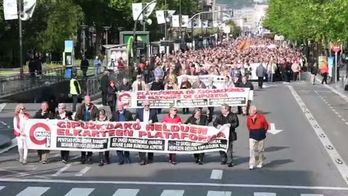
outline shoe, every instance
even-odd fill
[[[104,162],[100,162],[98,165],[99,167],[100,165],[100,167],[104,165]]]
[[[23,159],[19,159],[19,162],[22,163],[23,163]]]
[[[198,161],[198,165],[203,165],[203,162],[202,161]]]
[[[119,165],[123,165],[124,163],[124,161],[122,161],[117,164]]]
[[[174,161],[170,162],[173,164],[171,165],[176,165],[176,162]]]
[[[227,162],[228,161],[221,161],[221,165],[225,165]]]
[[[126,158],[126,163],[130,164],[131,163],[131,159],[130,158]]]
[[[110,160],[106,160],[106,164],[110,164]]]
[[[93,162],[91,158],[88,158],[87,160],[87,164],[92,164]]]
[[[27,160],[24,159],[22,162],[23,165],[26,165],[27,164]]]
[[[45,164],[49,163],[45,160],[46,161],[42,161],[42,164]]]
[[[141,161],[140,164],[141,165],[143,166],[147,164],[146,163],[145,161]]]
[[[153,160],[152,159],[148,159],[147,163],[149,164],[153,163]]]
[[[254,168],[254,166],[249,166],[249,170],[253,170]]]
[[[235,165],[233,163],[229,163],[228,166],[229,167],[233,167]]]
[[[195,162],[197,165],[199,163],[199,159],[196,159]]]
[[[85,164],[86,161],[85,160],[81,160],[81,164]]]
[[[262,168],[264,166],[262,164],[258,164],[256,167],[258,168]]]
[[[66,160],[62,160],[62,163],[67,164],[68,162]]]

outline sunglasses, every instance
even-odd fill
[[[20,110],[25,110],[25,108],[20,108]]]
[[[151,105],[144,105],[145,107],[149,107]]]
[[[171,110],[177,112],[179,110],[176,109]]]

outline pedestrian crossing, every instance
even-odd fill
[[[31,196],[54,195],[58,195],[56,194],[67,196],[87,196],[100,195],[95,192],[96,188],[70,188],[66,191],[61,191],[60,189],[50,188],[52,187],[29,186],[22,189],[17,193],[7,194],[2,191],[6,191],[7,186],[0,186],[0,195],[5,195],[12,196],[10,195],[23,196]],[[219,191],[211,190],[205,191],[203,190],[199,193],[195,194],[192,190],[170,189],[165,189],[150,195],[153,196],[213,196],[236,196],[240,195],[240,191],[234,195],[234,191]],[[105,196],[109,195],[112,196],[143,196],[148,195],[148,192],[143,194],[141,189],[134,189],[118,188],[120,189],[113,190],[111,194],[102,194]],[[279,194],[272,192],[247,192],[242,194],[245,196],[282,196],[285,194]],[[293,194],[292,192],[291,196],[325,196],[322,194],[313,194],[305,193]],[[12,187],[8,187],[9,191]]]

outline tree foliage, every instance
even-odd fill
[[[348,38],[348,24],[346,20],[348,17],[348,0],[269,0],[269,6],[264,23],[264,26],[272,31],[272,32],[283,35],[289,39],[296,40],[310,40],[318,42],[326,41],[338,42],[346,41]]]

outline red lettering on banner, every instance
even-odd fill
[[[179,134],[180,133],[173,133],[171,139],[180,139]]]
[[[139,132],[139,136],[140,138],[145,137],[147,136],[147,132],[143,131],[139,131],[138,134]]]
[[[61,128],[66,128],[66,124],[65,126],[66,123],[63,121],[58,121],[57,124],[58,127]]]
[[[73,121],[71,124],[71,128],[73,128],[80,127],[81,123],[82,122],[77,122]]]
[[[198,136],[194,134],[190,134],[189,137],[190,140],[193,141],[197,141],[198,137]]]
[[[92,137],[99,137],[99,133],[101,133],[97,130],[93,130],[91,134]]]
[[[139,123],[137,123],[133,125],[134,130],[140,130],[141,128],[141,124]]]
[[[156,138],[162,138],[163,140],[163,136],[162,132],[155,132],[157,133],[153,136]],[[151,134],[149,131],[148,133],[151,135]]]
[[[180,126],[176,125],[171,125],[171,131],[174,132],[179,132],[180,130]]]
[[[65,129],[58,128],[57,131],[57,135],[60,136],[64,136],[65,134]]]
[[[183,133],[182,132],[181,137],[180,139],[184,140],[185,139],[188,137],[188,133]]]
[[[84,130],[82,134],[82,136],[87,137],[85,136],[91,137],[91,134],[89,130]]]

